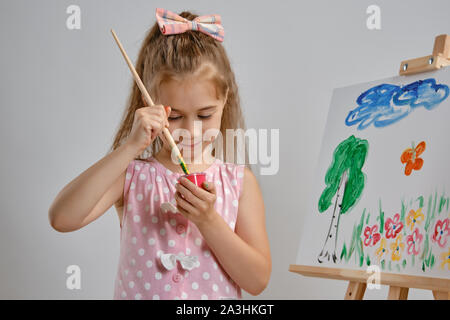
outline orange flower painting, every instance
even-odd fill
[[[402,164],[406,164],[405,169],[405,175],[409,176],[413,170],[420,170],[422,167],[424,162],[423,158],[418,157],[425,151],[426,145],[425,141],[421,141],[416,147],[413,142],[412,147],[413,148],[409,148],[403,151],[403,152],[400,159]]]

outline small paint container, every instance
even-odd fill
[[[206,181],[206,173],[204,172],[201,172],[197,173],[193,173],[186,175],[180,176],[186,178],[192,182],[199,187],[202,188],[202,184]]]

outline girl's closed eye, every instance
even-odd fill
[[[181,119],[182,116],[170,116],[169,115],[168,120],[172,121],[176,120]],[[211,118],[212,115],[210,114],[208,115],[198,115],[198,118],[202,119],[206,119]]]

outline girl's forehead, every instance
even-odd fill
[[[187,108],[192,109],[193,107],[198,108],[202,108],[207,106],[216,105],[219,101],[217,90],[213,81],[205,79],[190,77],[190,78],[179,80],[174,79],[165,81],[160,85],[159,92],[161,103],[173,106],[173,108],[180,110]]]

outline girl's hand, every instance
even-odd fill
[[[162,105],[155,105],[149,108],[144,99],[144,107],[140,108],[135,111],[132,128],[126,143],[134,146],[137,150],[137,154],[141,154],[154,140],[162,131],[164,127],[169,127],[168,119],[171,109],[170,107],[165,107]]]
[[[177,202],[177,208],[181,214],[198,226],[198,225],[210,222],[218,215],[214,207],[216,199],[216,192],[214,184],[209,182],[204,182],[203,185],[204,189],[197,186],[186,178],[182,177],[176,185],[176,191],[175,198]]]

